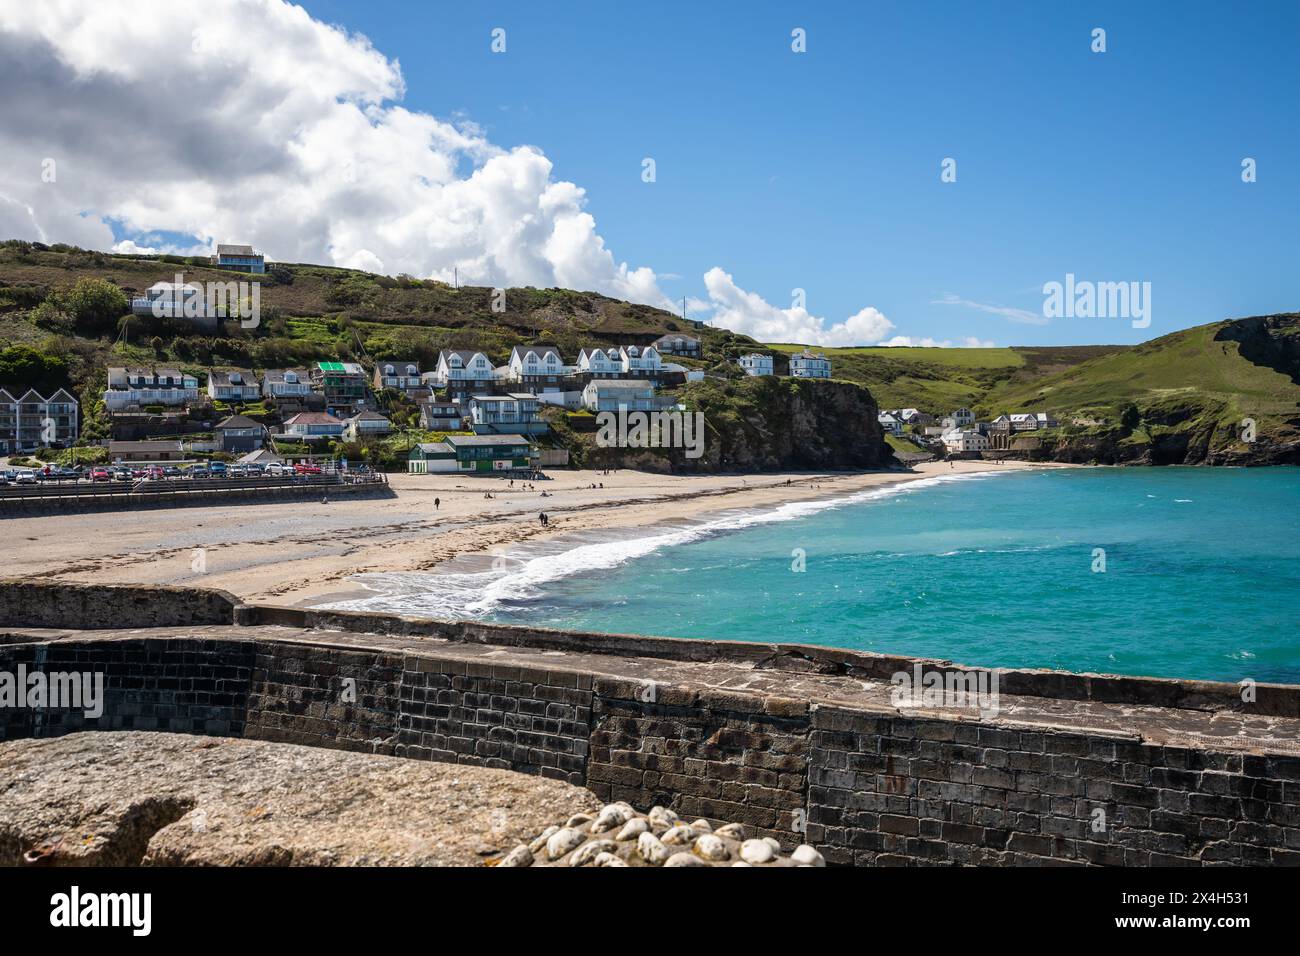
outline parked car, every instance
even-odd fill
[[[320,466],[303,462],[299,462],[294,467],[295,472],[299,474],[314,475],[322,474],[322,470]]]
[[[36,473],[31,469],[21,469],[16,472],[15,481],[19,484],[37,484],[37,479]]]
[[[129,467],[121,466],[115,466],[112,470],[112,476],[114,481],[129,482],[132,478],[132,471]]]
[[[106,467],[96,467],[91,470],[89,478],[93,482],[109,481],[113,478],[110,470]]]
[[[164,476],[169,479],[181,478],[182,474],[181,470],[175,466],[168,466],[164,468]]]
[[[265,466],[264,471],[264,475],[276,477],[290,475],[294,474],[294,467],[288,463],[280,462],[272,462]]]
[[[218,461],[213,461],[208,463],[208,469],[212,477],[225,477],[228,471],[227,466],[224,462]]]

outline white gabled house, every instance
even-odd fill
[[[496,380],[494,366],[484,352],[471,350],[442,350],[439,355],[437,366],[433,372],[423,374],[424,381],[435,388],[448,390],[455,396],[463,396],[491,391]]]
[[[309,375],[304,369],[272,369],[263,371],[262,392],[263,397],[279,400],[288,399],[299,399],[310,394],[312,390]]]
[[[622,359],[619,350],[611,348],[607,350],[599,349],[584,349],[580,351],[577,368],[578,372],[589,376],[594,379],[610,379],[622,377]]]
[[[990,443],[988,437],[974,429],[954,429],[944,432],[941,439],[948,453],[955,453],[990,450]]]
[[[894,415],[888,412],[882,412],[878,414],[878,421],[884,431],[886,431],[895,436],[901,436],[903,429],[903,423]]]
[[[570,372],[558,350],[552,346],[514,346],[507,364],[506,376],[509,382],[529,388],[534,391],[563,391],[563,377]]]
[[[261,396],[261,386],[257,378],[253,373],[242,370],[223,371],[210,369],[208,374],[207,395],[214,400],[223,402],[240,401],[257,401]]]

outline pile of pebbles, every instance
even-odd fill
[[[747,838],[744,826],[733,823],[715,828],[703,818],[687,824],[671,810],[658,805],[644,815],[623,801],[606,805],[594,816],[582,812],[569,818],[563,826],[550,826],[529,843],[520,844],[495,864],[502,867],[557,866],[657,866],[668,867],[695,866],[814,866],[825,866],[825,860],[817,850],[805,844],[783,857],[778,842],[771,838]]]

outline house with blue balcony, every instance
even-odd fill
[[[217,255],[212,258],[213,265],[218,268],[249,273],[265,274],[265,260],[263,255],[255,252],[251,246],[247,245],[225,244],[217,244]]]

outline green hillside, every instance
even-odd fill
[[[210,267],[207,260],[164,256],[130,256],[13,240],[0,243],[0,379],[12,387],[71,388],[82,399],[86,438],[104,437],[101,392],[107,364],[172,362],[205,381],[208,367],[275,368],[327,359],[356,360],[417,359],[430,368],[441,348],[479,348],[500,365],[515,345],[553,343],[571,361],[582,347],[648,342],[667,332],[688,331],[702,342],[702,357],[675,360],[708,371],[714,382],[743,377],[734,360],[745,351],[768,351],[782,374],[798,344],[761,345],[745,336],[685,320],[669,312],[570,289],[506,289],[504,311],[493,310],[493,290],[307,264],[275,263],[261,281],[262,322],[252,330],[230,321],[217,333],[204,333],[181,321],[126,315],[129,296],[183,272],[186,281],[229,281],[248,277]],[[1035,435],[1024,453],[1062,460],[1168,462],[1265,462],[1300,460],[1300,319],[1294,314],[1227,321],[1185,330],[1136,346],[961,348],[870,347],[820,349],[832,360],[835,380],[864,385],[880,408],[915,407],[939,416],[964,405],[983,419],[1014,411],[1048,411],[1062,421],[1060,429]],[[1241,442],[1242,419],[1255,421],[1259,442]]]
[[[1048,445],[1068,456],[1075,450],[1109,446],[1117,460],[1127,460],[1135,450],[1158,462],[1185,452],[1195,460],[1289,460],[1300,437],[1300,315],[1294,313],[1221,322],[1176,332],[1029,382],[1014,382],[990,391],[974,406],[978,414],[988,416],[1023,410],[1050,410],[1064,423],[1058,434],[1046,436]],[[1255,423],[1256,443],[1240,441],[1247,418]],[[1103,424],[1072,426],[1073,419]]]
[[[878,347],[816,349],[831,359],[834,378],[865,384],[884,408],[914,407],[939,415],[963,406],[973,407],[994,388],[1030,382],[1083,361],[1122,350],[1124,346],[1069,346],[1063,347],[952,348]],[[806,346],[791,344],[771,344],[767,348],[787,355],[801,350]]]

